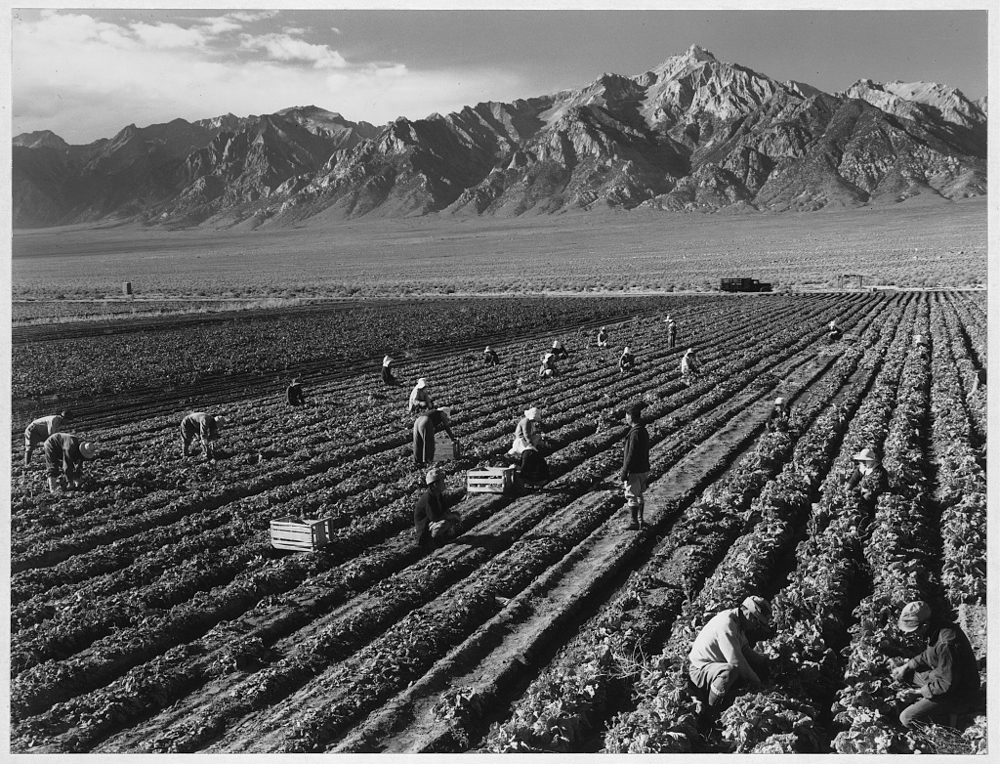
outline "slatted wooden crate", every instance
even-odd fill
[[[466,489],[468,493],[496,493],[500,494],[511,493],[514,487],[515,467],[492,467],[470,470],[466,473]]]
[[[457,459],[460,455],[459,445],[451,440],[446,433],[439,432],[435,434],[435,451],[433,461],[436,462]]]
[[[331,518],[313,519],[293,517],[289,516],[270,520],[270,535],[272,546],[278,549],[298,551],[314,551],[328,544],[331,540],[333,531]]]

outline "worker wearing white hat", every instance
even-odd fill
[[[55,493],[59,490],[61,478],[65,481],[65,488],[79,488],[83,462],[97,458],[97,446],[90,442],[83,442],[79,436],[61,432],[50,435],[45,441],[43,447],[46,463],[49,492]]]
[[[434,404],[427,388],[427,382],[425,378],[419,378],[411,392],[408,404],[408,412],[420,414],[430,410],[434,408]]]
[[[554,353],[550,351],[548,351],[542,355],[539,373],[539,377],[544,378],[550,378],[555,376],[557,372],[555,364],[556,357]]]
[[[742,683],[757,691],[763,686],[762,673],[766,679],[768,668],[768,658],[750,648],[749,634],[766,635],[770,629],[771,606],[767,600],[758,596],[748,596],[739,607],[721,611],[707,622],[694,641],[689,654],[689,676],[693,684],[708,695],[708,706],[717,711],[727,705],[735,689]]]
[[[557,359],[561,359],[568,358],[569,354],[568,350],[567,350],[558,339],[553,342],[552,349],[553,354]]]
[[[602,326],[599,330],[596,339],[596,343],[599,348],[606,348],[608,344],[608,333],[606,327]]]
[[[541,413],[537,407],[533,407],[526,410],[516,429],[512,447],[508,452],[508,456],[517,458],[520,462],[517,473],[522,483],[530,487],[541,486],[549,480],[549,468],[540,450],[544,444],[544,439],[540,432],[541,420]]]
[[[677,326],[673,318],[668,314],[665,319],[668,337],[668,346],[671,350],[676,346]]]
[[[391,366],[394,360],[389,354],[386,354],[383,359],[382,366],[382,379],[385,384],[389,386],[396,386],[399,384],[392,373]]]
[[[697,351],[695,347],[690,347],[685,351],[680,364],[680,369],[683,381],[690,386],[696,378],[700,377],[701,371],[701,360],[697,355]]]
[[[630,347],[626,346],[623,351],[619,359],[619,366],[620,374],[624,374],[629,373],[634,370],[636,362],[635,357],[632,352]]]
[[[784,397],[779,396],[775,398],[767,422],[767,429],[774,431],[786,429],[790,418],[790,412],[787,401]]]
[[[215,457],[215,442],[219,439],[220,425],[225,421],[223,416],[216,416],[203,412],[191,412],[183,418],[180,426],[182,445],[182,452],[185,457],[189,455],[189,447],[196,438],[200,441],[204,458],[207,461]]]
[[[887,475],[874,448],[866,447],[853,455],[852,459],[855,463],[855,468],[847,484],[848,490],[856,492],[858,498],[863,504],[869,515],[873,512],[879,495],[888,487]]]
[[[500,364],[499,354],[490,346],[486,346],[484,350],[484,364],[488,367],[494,367]]]

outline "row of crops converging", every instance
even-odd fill
[[[986,360],[986,314],[982,294],[942,292],[768,297],[689,301],[671,311],[682,329],[673,349],[657,312],[611,325],[611,348],[597,348],[589,325],[560,336],[572,353],[553,380],[537,377],[538,359],[555,332],[497,344],[503,363],[487,369],[473,351],[433,354],[400,369],[401,387],[383,386],[376,373],[334,376],[308,386],[306,407],[290,408],[272,390],[210,409],[227,417],[215,462],[182,456],[178,425],[185,412],[156,407],[115,422],[110,409],[78,424],[113,455],[88,465],[84,491],[50,496],[38,456],[26,469],[15,459],[11,481],[11,748],[21,752],[394,752],[435,751],[680,752],[722,749],[744,752],[913,752],[927,743],[881,714],[905,697],[889,676],[895,657],[910,649],[894,626],[902,605],[915,598],[961,614],[983,610],[986,597],[985,390],[974,383]],[[772,677],[763,692],[741,694],[714,731],[700,727],[686,679],[686,650],[707,618],[753,593],[772,599],[777,634],[756,646],[772,658]],[[425,376],[437,404],[450,406],[463,457],[440,463],[461,524],[454,542],[431,550],[417,546],[411,524],[424,473],[413,465],[409,384]],[[523,409],[541,408],[552,481],[523,495],[465,494],[463,475],[476,466],[501,464]],[[652,464],[644,530],[630,531],[619,480],[626,406],[644,402]],[[269,522],[286,515],[332,518],[334,542],[314,553],[281,553],[269,545]],[[892,480],[871,506],[844,490],[855,451],[876,447]],[[776,432],[763,426],[775,395],[791,400],[791,424]],[[680,356],[697,345],[706,373],[689,386],[680,376]],[[619,374],[616,357],[625,344],[638,356],[635,372]],[[842,342],[828,343],[825,326],[835,318],[845,332]],[[984,717],[965,733],[985,740]],[[913,335],[928,335],[930,353],[920,353]]]

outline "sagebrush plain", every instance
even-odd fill
[[[299,228],[244,230],[167,229],[132,226],[94,228],[74,227],[14,232],[12,271],[16,318],[17,301],[121,298],[121,281],[131,281],[135,299],[273,299],[480,293],[711,291],[723,276],[748,276],[773,283],[776,289],[833,289],[842,273],[863,275],[864,284],[906,287],[961,287],[985,285],[987,268],[987,203],[984,197],[952,203],[915,199],[889,207],[788,214],[718,214],[602,211],[505,220],[432,217],[337,224],[314,220]]]

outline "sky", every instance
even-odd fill
[[[383,124],[400,116],[416,119],[486,101],[510,101],[585,86],[606,72],[632,76],[646,71],[698,44],[722,61],[739,64],[782,81],[795,79],[829,92],[843,91],[859,79],[941,82],[976,100],[987,94],[988,27],[986,11],[972,6],[964,10],[813,11],[769,10],[366,10],[152,9],[26,8],[15,1],[11,13],[11,135],[48,129],[75,145],[111,137],[131,123],[141,127],[180,118],[192,121],[230,113],[240,116],[271,113],[292,106],[314,105],[340,113],[349,120]]]

